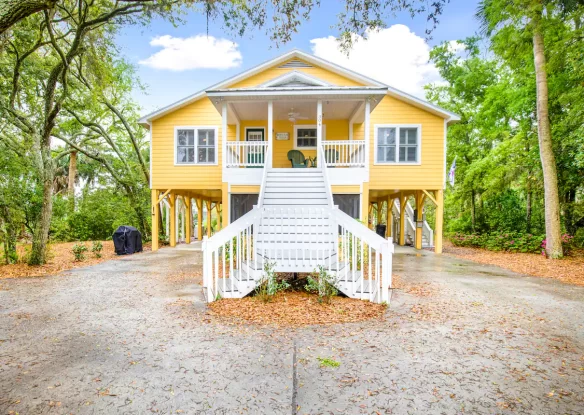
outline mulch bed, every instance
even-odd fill
[[[330,304],[322,304],[318,302],[316,295],[296,291],[277,294],[272,301],[265,303],[256,297],[246,297],[242,299],[223,299],[209,304],[209,315],[216,317],[220,320],[239,322],[243,321],[259,325],[290,326],[295,327],[311,325],[327,325],[331,324],[355,322],[373,319],[382,319],[387,309],[386,305],[342,297],[333,297]]]
[[[556,279],[564,283],[584,286],[584,250],[576,251],[569,256],[559,260],[550,260],[539,254],[523,253],[495,252],[478,248],[456,247],[449,242],[444,245],[443,253],[450,256],[466,259],[483,264],[493,265],[522,274],[531,276]]]
[[[17,264],[0,265],[0,279],[28,277],[38,277],[50,275],[75,268],[93,265],[115,258],[119,258],[114,251],[113,241],[102,241],[103,247],[101,258],[96,258],[91,251],[92,241],[83,242],[89,250],[85,253],[85,259],[81,261],[75,261],[73,253],[71,249],[78,242],[54,243],[49,245],[48,263],[41,266],[29,266],[23,259],[28,251],[30,251],[30,244],[18,244],[17,250],[20,260]],[[150,243],[143,245],[144,252],[150,250]]]

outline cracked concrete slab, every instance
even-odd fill
[[[400,288],[395,290],[384,321],[307,327],[293,330],[252,326],[209,319],[200,287],[201,253],[197,243],[116,260],[46,278],[3,280],[0,292],[0,413],[142,414],[146,413],[225,414],[242,413],[265,414],[404,414],[411,413],[440,414],[463,413],[492,414],[581,414],[584,407],[584,289],[550,280],[522,276],[501,269],[399,247],[394,258],[394,273],[400,276]],[[340,363],[338,367],[321,366],[320,357]]]

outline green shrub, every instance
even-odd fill
[[[85,259],[85,257],[84,253],[88,250],[87,246],[84,245],[86,244],[82,244],[76,243],[78,244],[73,245],[72,250],[73,253],[75,258],[75,261],[81,261]]]
[[[101,242],[102,241],[93,241],[92,244],[91,252],[94,253],[95,257],[97,258],[101,258],[102,255],[103,245]]]
[[[456,233],[450,236],[450,240],[455,246],[468,247],[473,247],[482,248],[493,251],[503,251],[529,253],[540,253],[542,248],[542,243],[546,237],[541,235],[527,234],[516,232],[497,232],[499,233],[481,234],[468,234]]]
[[[327,272],[324,266],[319,265],[314,274],[308,276],[305,288],[307,291],[317,293],[319,302],[329,304],[332,297],[337,295],[338,291],[335,286],[335,278]]]
[[[291,286],[284,280],[279,281],[275,272],[274,269],[276,262],[266,262],[264,265],[264,276],[260,279],[256,288],[256,292],[259,298],[264,302],[269,302],[277,293],[286,289]]]

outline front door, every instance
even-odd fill
[[[248,167],[259,167],[263,164],[264,160],[264,146],[253,146],[253,145],[248,148],[247,159]],[[262,128],[247,128],[246,131],[246,141],[251,142],[264,142],[264,134],[265,130]]]

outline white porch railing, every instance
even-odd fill
[[[268,146],[268,142],[264,141],[232,141],[226,143],[226,167],[263,167],[265,163],[267,150]]]
[[[322,142],[322,145],[327,163],[328,167],[366,167],[366,161],[365,140],[340,140],[334,141],[328,140]]]
[[[259,228],[260,208],[253,208],[252,210],[210,238],[204,237],[202,245],[203,255],[203,286],[208,302],[213,302],[218,298],[221,290],[223,297],[228,297],[227,293],[234,293],[239,292],[239,281],[245,279],[252,279],[244,277],[251,276],[250,265],[257,260],[254,244],[254,232]],[[256,284],[251,280],[252,285]]]
[[[384,302],[389,302],[389,290],[392,286],[392,257],[394,250],[393,243],[381,237],[351,217],[335,207],[332,211],[332,217],[338,227],[338,233],[339,245],[337,281],[340,288],[344,287],[350,292],[344,292],[352,297],[379,303]]]

